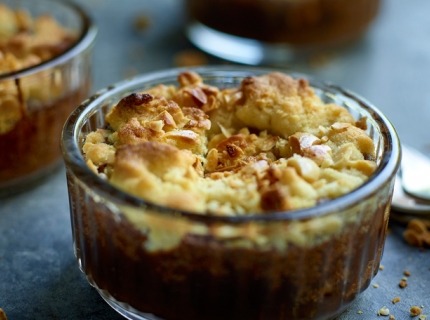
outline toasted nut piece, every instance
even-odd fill
[[[331,129],[336,132],[343,132],[347,130],[348,128],[352,126],[350,123],[336,123],[331,126]]]
[[[402,280],[401,280],[399,284],[400,289],[401,288],[404,288],[408,286],[406,285],[408,285],[406,281]]]
[[[209,172],[215,171],[218,165],[218,153],[217,149],[213,148],[208,152],[207,159],[205,166],[205,169]]]
[[[171,114],[165,110],[166,111],[161,112],[155,119],[156,120],[162,120],[163,122],[163,130],[168,131],[170,131],[176,128],[177,126]]]
[[[190,130],[179,130],[175,131],[171,131],[165,134],[166,138],[171,139],[176,141],[182,145],[195,146],[200,144],[200,140],[199,135],[194,132]]]
[[[162,120],[153,120],[155,121],[151,121],[144,123],[144,126],[156,132],[162,132],[164,124]]]
[[[331,155],[332,151],[330,147],[326,145],[315,145],[310,147],[303,150],[303,156],[309,158],[314,161],[317,165],[321,166],[325,161],[328,161],[331,165],[332,161],[333,163]]]
[[[194,103],[200,108],[207,103],[207,97],[206,95],[200,87],[193,87],[195,88],[190,88],[184,89],[184,92],[188,93],[193,99]]]
[[[353,161],[349,161],[348,163],[351,168],[354,168],[359,171],[363,173],[367,176],[369,176],[374,173],[377,167],[377,166],[376,162],[367,160],[357,160]]]
[[[321,140],[317,137],[309,133],[308,133],[299,132],[294,134],[289,137],[289,142],[293,153],[297,153],[298,154],[303,155],[303,150],[310,147],[314,145],[317,145],[321,143]]]
[[[416,306],[412,306],[410,309],[410,312],[411,316],[414,316],[412,317],[420,315],[422,313],[422,309],[420,307]]]
[[[405,277],[406,276],[410,276],[411,275],[410,271],[406,270],[404,272]]]
[[[298,156],[294,156],[287,160],[287,165],[291,167],[294,167],[299,175],[308,182],[312,182],[317,181],[320,175],[320,169],[316,163],[314,161],[304,157]]]
[[[187,71],[179,74],[178,79],[178,81],[182,88],[183,87],[188,86],[194,84],[202,83],[202,78],[196,73],[191,71]]]

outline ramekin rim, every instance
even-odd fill
[[[0,82],[11,80],[38,73],[38,72],[48,70],[55,66],[60,65],[68,61],[77,56],[88,48],[94,43],[98,30],[92,19],[86,11],[80,6],[74,2],[63,0],[43,0],[50,2],[60,3],[76,12],[83,22],[83,29],[80,33],[79,39],[74,42],[72,46],[71,46],[59,55],[33,66],[6,73],[0,74]]]
[[[182,216],[191,220],[203,222],[208,224],[217,223],[224,223],[239,224],[253,221],[257,222],[271,222],[285,220],[293,220],[306,219],[324,215],[338,211],[343,208],[348,208],[362,199],[366,199],[370,197],[395,174],[400,164],[401,152],[400,140],[393,125],[379,109],[358,94],[327,81],[322,81],[310,75],[286,69],[245,66],[233,66],[211,65],[212,66],[196,67],[173,68],[142,74],[135,77],[120,81],[115,84],[100,90],[91,97],[83,102],[70,116],[64,125],[61,140],[61,148],[66,165],[80,181],[88,184],[86,180],[91,179],[92,187],[96,186],[97,190],[91,190],[111,201],[115,196],[116,204],[130,206],[173,216]],[[383,158],[387,161],[380,164],[374,174],[363,184],[356,189],[344,195],[313,207],[291,211],[251,214],[244,216],[222,216],[211,214],[204,214],[179,210],[148,202],[118,189],[92,172],[85,162],[75,138],[78,130],[78,126],[92,108],[88,106],[95,106],[105,99],[137,84],[142,84],[161,78],[177,76],[181,71],[195,71],[203,76],[209,76],[209,74],[202,75],[203,72],[212,72],[211,76],[218,72],[231,72],[242,73],[233,76],[242,77],[246,74],[251,75],[256,72],[260,73],[277,71],[286,73],[294,78],[303,77],[307,79],[313,88],[323,89],[328,88],[356,101],[367,111],[371,111],[380,119],[376,119],[386,130],[381,132],[391,149],[384,150]]]

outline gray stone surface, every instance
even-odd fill
[[[0,200],[0,307],[6,311],[9,320],[48,319],[123,319],[111,309],[88,283],[80,270],[73,254],[67,193],[64,168],[60,168],[40,185],[24,193]],[[352,51],[342,56],[336,56],[326,64],[317,68],[290,65],[289,68],[310,73],[322,79],[333,81],[360,94],[379,107],[395,125],[402,140],[429,155],[430,89],[430,2],[426,0],[417,0],[410,2],[402,0],[386,0],[378,19],[364,40]],[[100,28],[94,55],[94,90],[107,86],[125,77],[133,71],[140,73],[173,67],[174,53],[192,47],[183,34],[184,17],[179,0],[142,1],[138,0],[75,0],[87,8]],[[402,239],[403,226],[391,223],[382,263],[386,267],[372,281],[380,288],[369,287],[338,320],[378,319],[377,312],[382,306],[387,306],[396,319],[411,319],[408,312],[411,305],[423,305],[425,314],[430,315],[430,252],[407,246]],[[142,14],[151,17],[151,27],[138,33],[133,27],[133,19]],[[407,268],[411,273],[407,288],[401,289],[397,286]],[[403,301],[393,306],[391,300],[398,295]],[[210,63],[225,63],[211,56]]]

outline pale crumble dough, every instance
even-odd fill
[[[310,207],[348,193],[362,184],[376,169],[374,141],[365,133],[365,121],[356,121],[346,109],[334,104],[325,104],[314,92],[305,79],[294,79],[287,75],[275,72],[262,76],[245,78],[238,88],[222,90],[204,83],[198,73],[184,72],[178,76],[179,87],[159,85],[142,93],[131,94],[120,101],[106,116],[107,127],[87,135],[83,148],[87,163],[94,171],[120,189],[149,201],[177,209],[222,215],[241,215],[279,211],[286,211]]]
[[[76,36],[62,26],[51,16],[47,14],[34,18],[24,9],[13,10],[0,2],[0,75],[21,70],[41,63],[52,58],[65,51],[75,41]],[[40,72],[35,75],[21,78],[19,84],[13,80],[0,80],[0,134],[5,134],[14,128],[16,124],[27,112],[27,107],[24,101],[31,100],[45,101],[59,94],[62,88],[60,75]]]

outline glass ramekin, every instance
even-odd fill
[[[188,319],[330,319],[341,313],[366,288],[378,270],[386,234],[395,174],[400,162],[400,142],[393,127],[381,112],[362,98],[337,86],[311,79],[303,74],[292,74],[293,77],[306,77],[318,95],[326,102],[333,102],[345,107],[358,119],[364,116],[368,119],[368,133],[375,142],[378,168],[364,185],[344,196],[309,209],[249,216],[225,217],[177,211],[138,199],[117,189],[91,171],[84,161],[81,150],[85,135],[105,125],[104,117],[109,109],[125,96],[159,84],[176,84],[177,75],[186,69],[174,69],[144,75],[104,89],[86,101],[71,114],[64,127],[61,144],[67,172],[74,250],[80,267],[89,281],[112,307],[130,319],[164,319],[173,320]],[[265,74],[271,70],[257,68],[213,66],[192,69],[201,75],[205,83],[223,88],[237,87],[246,76]]]
[[[91,53],[97,30],[85,12],[73,3],[59,0],[3,0],[2,3],[12,8],[22,8],[28,10],[33,17],[45,14],[51,15],[64,27],[77,36],[76,42],[60,55],[37,65],[17,71],[0,75],[0,103],[9,103],[11,96],[14,101],[19,101],[21,106],[21,116],[13,125],[0,133],[0,195],[6,195],[20,191],[32,185],[37,182],[61,162],[61,153],[58,142],[64,122],[73,110],[90,94],[91,80]]]
[[[340,49],[354,42],[362,36],[377,16],[382,0],[235,0],[186,0],[185,4],[189,19],[187,34],[190,40],[198,47],[207,52],[225,59],[252,65],[261,64],[281,64],[302,59],[304,55],[308,55]]]

